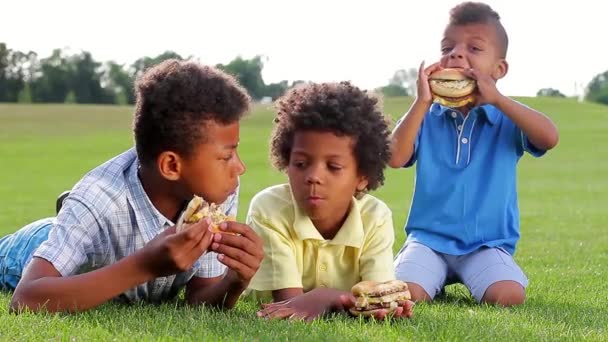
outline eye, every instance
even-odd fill
[[[291,163],[291,165],[295,167],[295,168],[302,169],[306,167],[306,162],[302,160],[293,160]]]
[[[480,47],[476,46],[471,46],[471,48],[470,49],[475,52],[480,52],[483,50]]]
[[[343,166],[339,164],[333,163],[329,163],[328,165],[328,169],[331,171],[339,171],[343,169]]]
[[[230,153],[230,154],[221,158],[222,160],[228,162],[226,161],[230,161],[233,158],[234,154],[235,153]]]
[[[441,48],[441,52],[444,54],[445,54],[451,51],[452,49],[452,48],[448,46],[445,46]]]

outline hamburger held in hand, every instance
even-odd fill
[[[375,316],[378,311],[384,310],[388,313],[392,313],[400,306],[404,306],[406,301],[411,299],[410,292],[406,283],[399,280],[392,280],[387,282],[363,281],[358,283],[352,287],[351,291],[355,299],[355,305],[349,311],[356,316]]]
[[[215,233],[219,233],[220,231],[219,226],[222,222],[235,220],[235,218],[224,214],[222,206],[219,206],[214,203],[209,204],[201,197],[194,195],[193,199],[189,202],[187,207],[178,220],[176,231],[178,233],[184,229],[189,225],[193,224],[207,217],[211,219],[211,225],[210,230]]]
[[[469,78],[464,74],[462,69],[450,68],[445,68],[432,73],[429,77],[429,81],[430,89],[433,95],[433,101],[447,107],[454,108],[459,108],[476,101],[473,93],[476,88],[476,83],[474,79]]]

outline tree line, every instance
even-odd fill
[[[141,57],[131,64],[119,64],[113,61],[102,62],[95,60],[91,53],[86,51],[71,54],[68,50],[54,49],[50,56],[42,58],[34,51],[25,52],[11,49],[4,43],[0,43],[0,102],[39,103],[123,104],[133,104],[135,100],[133,89],[134,81],[144,70],[165,60],[173,58],[183,60],[193,56],[184,57],[174,51],[166,51],[154,57]],[[250,59],[245,59],[239,56],[226,64],[218,64],[217,67],[235,76],[256,101],[265,97],[276,99],[288,89],[304,81],[290,82],[286,80],[276,83],[266,84],[262,78],[263,56],[256,56]]]
[[[34,50],[25,52],[11,49],[4,43],[0,43],[0,102],[38,103],[133,104],[135,100],[133,89],[135,79],[146,69],[167,59],[174,58],[182,60],[192,58],[192,56],[184,57],[173,51],[166,51],[154,57],[141,57],[131,64],[119,64],[113,61],[102,62],[95,60],[90,52],[84,51],[73,53],[67,50],[55,49],[50,56],[41,58]],[[238,56],[228,63],[215,65],[219,68],[235,76],[256,100],[267,98],[276,99],[290,88],[305,81],[288,81],[266,84],[262,76],[264,64],[263,55],[247,59]],[[389,80],[388,84],[376,90],[387,96],[406,96],[415,94],[417,73],[415,68],[397,70]],[[595,76],[587,87],[585,98],[590,101],[608,104],[608,70]],[[550,96],[565,97],[559,90],[552,88],[543,88],[538,91],[537,96]]]

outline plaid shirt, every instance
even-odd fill
[[[139,164],[135,149],[130,149],[89,172],[72,190],[57,218],[57,223],[50,232],[48,238],[36,251],[33,255],[48,260],[65,277],[110,265],[140,249],[163,230],[175,224],[160,213],[151,203],[142,186],[137,174]],[[166,277],[157,278],[127,291],[121,295],[121,299],[131,302],[142,300],[157,302],[174,297],[193,276],[208,278],[220,276],[225,272],[226,267],[219,262],[215,253],[207,252],[188,271]],[[238,191],[223,204],[226,214],[236,216]]]

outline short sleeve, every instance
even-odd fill
[[[250,282],[249,288],[253,290],[262,291],[272,291],[287,288],[303,288],[302,281],[298,268],[294,247],[287,235],[278,230],[277,224],[260,216],[249,212],[247,219],[247,223],[261,238],[263,242],[264,258],[257,272]],[[252,206],[256,205],[252,202]]]
[[[546,152],[546,150],[540,149],[533,145],[530,141],[526,134],[521,130],[517,127],[517,137],[516,137],[518,145],[518,152],[522,156],[524,151],[537,158],[543,156]]]
[[[52,264],[62,276],[68,276],[76,274],[81,267],[89,263],[88,255],[93,254],[96,249],[101,250],[108,247],[102,244],[100,239],[101,225],[99,218],[90,207],[78,199],[68,197],[65,202],[61,211],[57,217],[56,223],[51,229],[47,240],[41,244],[34,254],[35,257],[43,258]]]
[[[382,220],[379,220],[375,228],[370,231],[365,240],[362,249],[360,259],[360,272],[362,280],[378,281],[381,282],[395,279],[395,275],[393,261],[393,257],[394,231],[393,227],[392,214],[389,212],[378,216]]]

